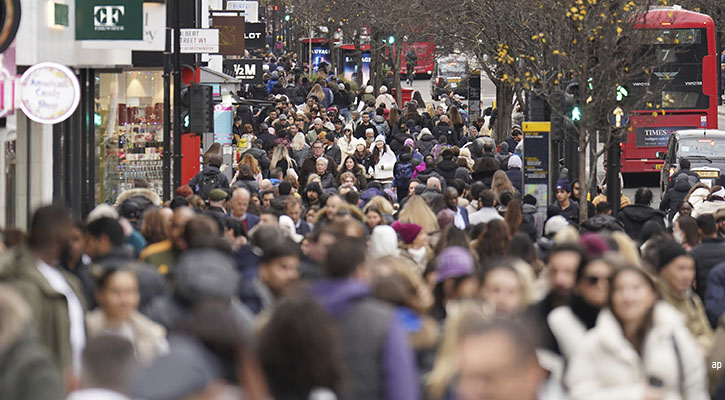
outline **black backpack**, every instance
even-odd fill
[[[200,181],[197,186],[196,192],[202,199],[207,200],[210,192],[216,188],[221,188],[221,182],[219,178],[219,174],[209,175],[205,174]]]

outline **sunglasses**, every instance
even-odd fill
[[[590,285],[595,285],[599,283],[600,281],[603,282],[608,282],[610,277],[585,276],[585,281]]]

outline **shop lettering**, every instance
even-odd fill
[[[702,81],[692,81],[690,82],[685,82],[685,86],[702,86]]]
[[[234,76],[238,79],[249,80],[254,78],[256,74],[256,65],[252,64],[243,65],[235,64],[234,67]]]
[[[330,53],[329,49],[319,48],[315,48],[317,49],[313,49],[313,54],[328,54]]]
[[[94,26],[96,30],[122,30],[125,28],[117,26],[121,18],[125,13],[125,6],[117,6],[109,5],[107,6],[94,6]]]
[[[246,33],[245,34],[245,39],[253,40],[256,39],[260,39],[261,37],[261,33],[259,32],[248,32]]]
[[[668,130],[664,129],[644,129],[644,135],[647,136],[661,136],[668,135]]]

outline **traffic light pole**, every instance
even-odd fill
[[[619,174],[621,167],[621,155],[620,142],[618,138],[613,137],[607,150],[607,159],[606,163],[607,167],[606,177],[607,183],[606,194],[612,210],[612,215],[616,217],[620,208],[621,194],[621,189],[620,185]]]
[[[181,160],[182,156],[181,151],[181,132],[182,130],[180,93],[182,84],[181,73],[180,29],[180,9],[178,1],[172,1],[168,4],[173,4],[174,46],[173,53],[174,69],[173,67],[174,78],[173,115],[174,119],[173,134],[173,157],[174,161],[173,166],[173,189],[182,185],[181,179],[182,169]]]
[[[171,200],[171,117],[171,50],[172,29],[168,24],[172,21],[171,17],[175,2],[170,0],[167,5],[166,11],[167,11],[166,19],[167,23],[165,34],[165,50],[163,58],[164,98],[163,122],[163,200]]]

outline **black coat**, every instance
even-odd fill
[[[433,128],[432,133],[434,137],[438,139],[443,135],[446,139],[448,144],[455,146],[459,144],[459,138],[457,133],[451,126],[446,123],[440,122],[437,126]]]
[[[242,156],[249,154],[253,156],[257,161],[261,170],[266,172],[269,168],[270,164],[270,160],[267,154],[267,152],[260,148],[255,145],[243,153]]]
[[[229,189],[229,181],[226,175],[220,172],[219,168],[215,166],[207,165],[190,180],[188,184],[196,194],[197,190],[196,186],[202,182],[203,176],[208,175],[216,175],[219,182],[220,186],[219,188],[227,190]]]
[[[504,171],[511,182],[513,187],[521,194],[523,194],[523,179],[522,170],[519,168],[511,168]]]
[[[431,134],[424,134],[416,143],[418,150],[424,157],[428,155],[432,154],[433,151],[438,142],[435,137]]]
[[[454,183],[455,179],[456,171],[458,167],[452,160],[443,160],[436,166],[436,170],[445,180],[445,185],[444,185],[442,181],[442,186],[451,185]]]
[[[707,282],[707,278],[711,269],[716,265],[725,260],[725,239],[719,238],[704,238],[702,242],[691,250],[690,255],[695,259],[696,267],[696,293],[704,300],[705,294]]]
[[[661,211],[645,205],[634,204],[625,207],[620,210],[617,218],[623,223],[625,231],[633,240],[638,240],[642,229],[646,222],[652,220],[662,225],[664,231],[664,221],[665,213]]]
[[[659,210],[669,213],[666,215],[671,222],[680,204],[685,198],[691,187],[686,174],[681,174],[680,178],[676,178],[673,187],[666,191],[660,203]]]

